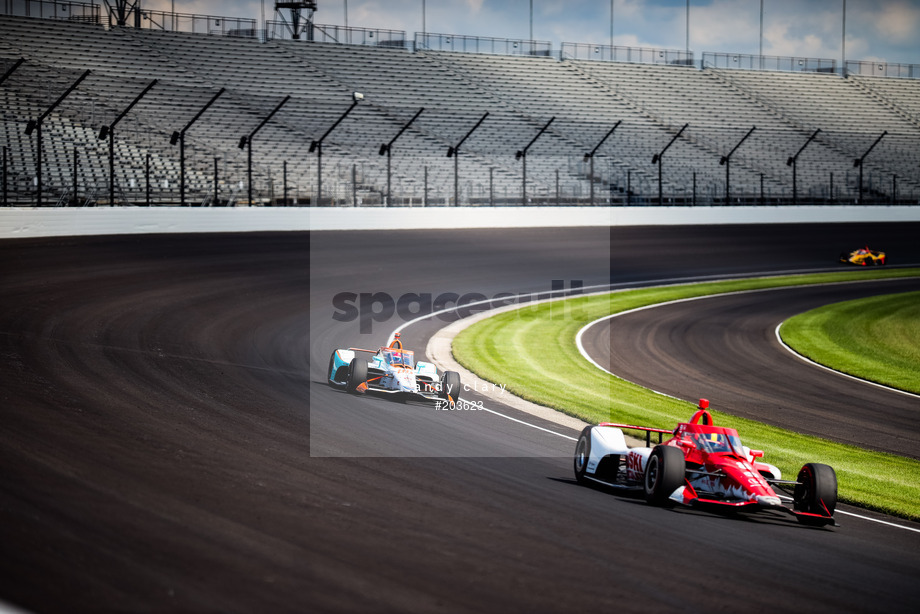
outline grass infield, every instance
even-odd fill
[[[724,281],[630,290],[527,306],[482,320],[461,332],[453,341],[454,359],[487,381],[502,384],[515,395],[591,422],[612,421],[667,428],[690,418],[696,404],[664,396],[610,375],[596,368],[579,354],[574,338],[581,327],[602,317],[638,307],[685,298],[731,292],[789,286],[837,282],[886,277],[914,277],[920,275],[920,269],[879,269]],[[770,426],[711,410],[717,424],[738,429],[745,445],[766,451],[764,460],[778,466],[785,476],[794,477],[805,462],[822,462],[836,468],[841,501],[920,521],[920,462],[900,456],[870,451]]]
[[[780,334],[784,342],[801,354],[818,363],[851,375],[920,395],[920,291],[860,299],[827,305],[790,318],[781,325]]]

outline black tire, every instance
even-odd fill
[[[679,448],[663,445],[657,445],[652,451],[647,461],[643,483],[646,502],[656,505],[668,505],[670,496],[678,488],[684,484],[686,463],[683,453]]]
[[[838,490],[836,474],[833,468],[827,465],[818,463],[809,463],[804,465],[798,474],[796,487],[793,494],[794,510],[814,514],[833,515],[836,506]],[[817,523],[813,518],[799,516],[798,520],[804,524],[812,524]],[[818,521],[819,525],[825,523]]]
[[[347,390],[350,392],[356,392],[359,385],[366,382],[367,378],[367,362],[361,358],[356,357],[350,362],[349,367],[347,381]]]
[[[575,476],[576,480],[579,484],[583,484],[587,481],[586,476],[586,472],[591,449],[591,431],[593,427],[589,426],[583,429],[576,444],[573,463]]]
[[[448,371],[442,376],[440,395],[444,400],[451,400],[455,405],[460,399],[461,386],[460,375],[456,372]],[[450,398],[447,397],[449,393]]]
[[[335,363],[335,359],[336,351],[334,351],[330,357],[329,365],[327,371],[327,384],[331,387],[336,388],[340,388],[341,384],[335,380],[336,373],[333,370]]]

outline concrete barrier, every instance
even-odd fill
[[[210,208],[186,207],[0,208],[0,239],[58,236],[167,233],[355,230],[546,227],[680,225],[863,222],[920,222],[920,206],[876,207],[841,206],[802,207],[534,207],[324,208],[268,207]]]

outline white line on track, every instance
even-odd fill
[[[893,392],[920,399],[920,395],[861,378],[836,370],[816,362],[797,352],[783,341],[780,334],[780,329],[783,323],[782,321],[775,327],[774,332],[777,340],[784,349],[794,356],[811,365],[843,377],[892,392]]]
[[[730,295],[787,289],[791,286],[779,286],[781,287],[724,293],[694,297],[646,306],[606,316],[590,323],[580,329],[576,336],[576,344],[581,355],[589,362],[601,370],[616,377],[613,373],[600,365],[587,354],[581,341],[584,331],[599,322],[642,310],[676,303]],[[557,297],[528,302],[534,304],[574,297],[596,295],[633,287],[647,287],[640,284],[627,283],[614,285],[597,285],[582,287],[578,293],[573,293],[569,290],[561,290],[546,292],[521,293],[508,298],[518,299],[537,295],[561,295]],[[402,324],[391,332],[388,343],[392,341],[396,334],[415,323],[440,315],[461,309],[495,302],[494,298],[444,309],[417,317]],[[532,428],[573,441],[575,438],[482,406],[482,410]],[[712,279],[726,279],[725,277],[707,276],[698,278],[680,280],[676,279],[658,280],[653,287],[688,285]],[[920,529],[913,528],[874,518],[836,509],[837,513],[881,524],[895,528],[920,533]],[[812,284],[808,286],[871,282],[877,280],[864,280],[860,282],[832,282],[824,284]],[[516,303],[507,307],[514,308],[521,306]],[[756,274],[750,274],[751,279],[759,276]],[[775,273],[768,276],[782,275]],[[660,282],[677,282],[663,284]],[[596,289],[594,292],[583,292]]]
[[[796,287],[802,288],[850,283],[868,283],[874,281],[890,280],[894,278],[881,278],[872,280],[863,280],[855,282],[832,282],[824,284],[812,284],[805,286],[789,286],[715,294],[693,297],[649,305],[605,316],[587,324],[579,330],[576,336],[576,345],[581,355],[589,362],[599,369],[615,377],[619,377],[598,363],[589,356],[584,347],[582,341],[583,333],[595,324],[621,316],[657,307],[698,300],[721,297],[734,294],[743,294],[785,289]],[[775,328],[775,333],[781,345],[796,356],[809,363],[831,372],[868,384],[888,390],[917,397],[918,395],[851,376],[818,364],[795,352],[782,341],[779,335],[780,324]],[[906,526],[846,511],[836,510],[837,513],[881,524],[899,529],[920,533],[920,529]],[[664,396],[670,396],[660,392],[652,391]]]
[[[577,441],[577,437],[572,437],[537,425],[529,422],[512,417],[508,415],[492,409],[490,409],[484,406],[479,406],[479,410],[488,412],[495,415],[499,416],[520,424],[572,441]]]

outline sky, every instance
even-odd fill
[[[318,0],[314,23],[407,31],[410,38],[417,32],[523,39],[532,39],[551,42],[554,50],[566,42],[610,45],[612,8],[613,45],[684,50],[687,44],[698,60],[704,52],[759,54],[762,43],[763,54],[840,60],[845,49],[846,59],[920,64],[920,0],[689,0],[680,0],[474,0]],[[267,19],[273,19],[275,0],[140,0],[144,8],[203,14],[261,19],[263,10]]]

